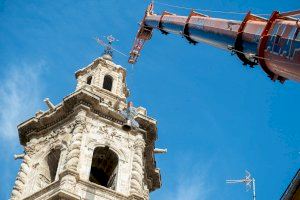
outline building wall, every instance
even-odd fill
[[[44,195],[51,191],[44,191],[44,194],[29,196],[47,187],[52,183],[44,177],[46,165],[44,161],[51,149],[60,149],[61,153],[57,170],[56,177],[54,182],[59,181],[63,183],[60,179],[60,174],[69,169],[78,172],[78,179],[73,187],[73,194],[77,195],[84,199],[121,199],[132,194],[136,194],[147,199],[149,194],[144,179],[144,166],[143,153],[145,144],[142,133],[134,131],[130,132],[123,131],[120,125],[117,125],[110,121],[99,117],[92,113],[81,110],[77,115],[70,118],[68,122],[60,125],[55,129],[45,132],[43,136],[33,138],[26,145],[30,159],[27,176],[23,178],[24,186],[21,192],[23,197],[30,197],[27,199],[35,199],[39,196]],[[89,178],[94,149],[97,147],[104,147],[107,146],[118,155],[119,160],[117,169],[116,184],[116,189],[112,190],[90,182]],[[66,188],[69,192],[71,188]]]
[[[18,126],[21,144],[24,145],[25,155],[12,192],[11,200],[25,199],[29,200],[38,199],[91,199],[95,200],[110,199],[140,199],[149,199],[149,192],[161,186],[159,171],[156,167],[153,153],[156,136],[156,121],[146,116],[146,109],[139,107],[137,111],[142,121],[143,129],[137,128],[130,131],[124,131],[121,125],[126,121],[120,112],[127,108],[126,98],[129,94],[125,80],[126,73],[125,69],[109,60],[97,58],[93,63],[76,72],[77,84],[76,91],[65,98],[61,104],[55,106],[44,112],[39,112],[35,117],[30,119]],[[90,174],[94,150],[99,147],[108,147],[118,158],[117,174],[112,189],[90,182]],[[103,88],[103,82],[106,75],[113,77],[112,91]],[[55,157],[50,153],[54,151],[60,151],[56,174],[54,178],[52,169],[56,167]],[[147,143],[150,147],[145,153],[146,137],[147,133]],[[87,84],[88,76],[92,76],[91,84]]]
[[[119,66],[109,61],[105,61],[101,60],[101,62],[97,64],[98,63],[93,63],[90,68],[84,69],[86,70],[85,72],[80,74],[77,79],[77,86],[76,88],[77,90],[85,86],[88,77],[93,77],[91,85],[100,89],[101,88],[103,87],[104,78],[106,75],[110,75],[113,79],[112,93],[122,98],[125,98],[126,96],[124,93],[124,87],[126,88],[125,78],[123,72],[125,71],[121,70],[117,70],[119,69],[123,69]],[[94,67],[93,69],[91,68]]]

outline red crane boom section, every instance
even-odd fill
[[[248,65],[252,67],[259,64],[262,68],[273,81],[277,80],[283,83],[285,80],[290,79],[300,81],[300,25],[299,20],[292,17],[300,14],[300,10],[291,12],[281,13],[274,11],[269,19],[267,19],[254,15],[249,12],[245,17],[243,21],[239,21],[215,18],[212,18],[206,15],[192,11],[189,16],[179,16],[165,11],[160,15],[153,14],[153,4],[151,3],[146,10],[145,15],[142,21],[133,45],[128,62],[133,64],[136,63],[142,49],[146,41],[151,39],[153,33],[153,29],[158,29],[164,34],[174,33],[184,36],[190,43],[195,44],[199,42],[203,42],[221,48],[227,49],[235,53],[244,65]]]

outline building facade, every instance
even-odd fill
[[[146,109],[142,107],[134,108],[135,112],[133,119],[137,125],[133,126],[129,118],[124,115],[124,110],[128,110],[126,99],[129,95],[126,83],[126,70],[112,62],[111,55],[105,53],[102,57],[98,58],[86,67],[76,72],[77,85],[75,92],[65,97],[59,105],[53,105],[49,100],[45,100],[50,110],[37,112],[35,116],[19,125],[18,127],[20,142],[24,147],[24,154],[17,156],[23,159],[11,196],[11,200],[25,199],[30,200],[37,199],[54,200],[59,199],[104,200],[108,199],[113,200],[125,199],[140,200],[149,199],[149,192],[161,187],[160,171],[156,166],[154,151],[157,135],[157,127],[156,120],[148,116]]]
[[[280,200],[300,200],[300,170],[299,168],[297,172],[290,183],[281,197]]]

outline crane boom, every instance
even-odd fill
[[[252,67],[259,64],[273,81],[277,80],[283,83],[285,80],[290,79],[300,81],[300,25],[299,21],[291,16],[300,15],[300,10],[285,13],[281,13],[274,11],[269,19],[254,15],[248,12],[243,21],[239,21],[215,18],[193,11],[187,16],[179,16],[165,11],[160,15],[153,14],[153,2],[148,7],[139,29],[132,49],[130,53],[129,63],[136,63],[145,42],[150,39],[153,33],[153,29],[158,29],[164,34],[172,33],[182,35],[192,44],[196,44],[202,42],[221,48],[230,50],[237,54],[238,58],[242,61],[244,65],[248,65]]]

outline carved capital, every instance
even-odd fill
[[[134,142],[134,148],[137,150],[143,150],[145,147],[145,143],[143,139],[140,138],[138,139]]]
[[[81,116],[77,116],[77,118],[75,120],[74,127],[72,133],[74,134],[79,133],[83,133],[86,128],[87,128],[86,119],[85,117]]]

